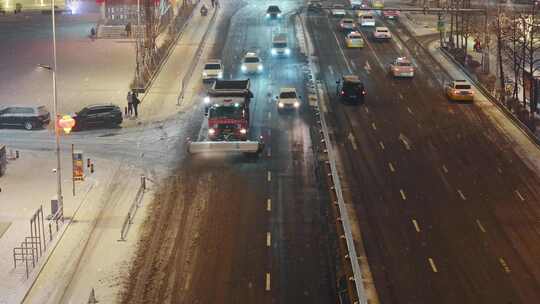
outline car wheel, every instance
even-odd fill
[[[27,130],[32,130],[34,128],[34,124],[30,121],[28,121],[24,123],[24,128]]]

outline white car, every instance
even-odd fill
[[[386,27],[376,27],[373,33],[373,37],[376,39],[384,40],[391,39],[391,34],[388,28]]]
[[[331,9],[331,15],[334,16],[344,16],[346,15],[346,11],[345,10],[344,5],[340,4],[334,4]]]
[[[359,24],[364,27],[369,26],[375,26],[376,22],[375,21],[375,17],[370,13],[362,13],[362,11],[359,12],[363,14],[361,14],[358,19]]]
[[[298,96],[295,88],[282,88],[281,87],[279,96],[276,97],[277,102],[278,110],[279,111],[287,109],[297,109],[300,107],[301,103],[300,97]]]
[[[252,52],[247,52],[244,57],[242,61],[241,69],[243,73],[249,74],[252,73],[261,73],[263,70],[263,66],[262,61],[256,53]]]
[[[205,81],[209,81],[217,79],[222,79],[223,75],[223,66],[221,62],[221,60],[210,60],[209,61],[205,63],[202,74],[202,80]]]

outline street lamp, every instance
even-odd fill
[[[52,71],[52,75],[53,95],[53,113],[54,121],[55,137],[56,147],[57,169],[57,198],[59,206],[59,209],[58,209],[60,217],[63,218],[63,202],[61,180],[61,165],[60,148],[59,129],[58,122],[60,116],[58,112],[57,95],[56,76],[57,66],[56,43],[55,18],[55,1],[53,0],[51,2],[51,7],[53,43],[53,66],[38,64],[38,67]]]

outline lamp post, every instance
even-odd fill
[[[57,180],[57,198],[59,206],[58,212],[59,216],[63,218],[63,204],[62,187],[61,183],[62,179],[61,170],[60,143],[58,122],[60,116],[58,110],[57,96],[56,75],[57,67],[56,44],[55,17],[55,9],[54,0],[52,0],[51,3],[52,27],[53,41],[53,66],[39,64],[38,67],[46,69],[52,71],[53,87],[53,110],[54,122],[55,138],[56,150],[57,166],[56,170]]]

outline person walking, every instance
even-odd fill
[[[133,92],[132,97],[132,101],[134,113],[136,118],[138,117],[138,105],[140,104],[140,100],[138,99],[137,94],[136,92]]]
[[[93,42],[96,37],[96,31],[94,27],[92,27],[90,31],[90,37]]]
[[[131,37],[131,24],[132,23],[128,22],[125,27],[126,34],[128,38]]]
[[[126,116],[131,117],[133,112],[133,95],[131,91],[129,91],[127,95],[127,111]]]
[[[211,0],[212,8],[215,8],[215,0]]]

